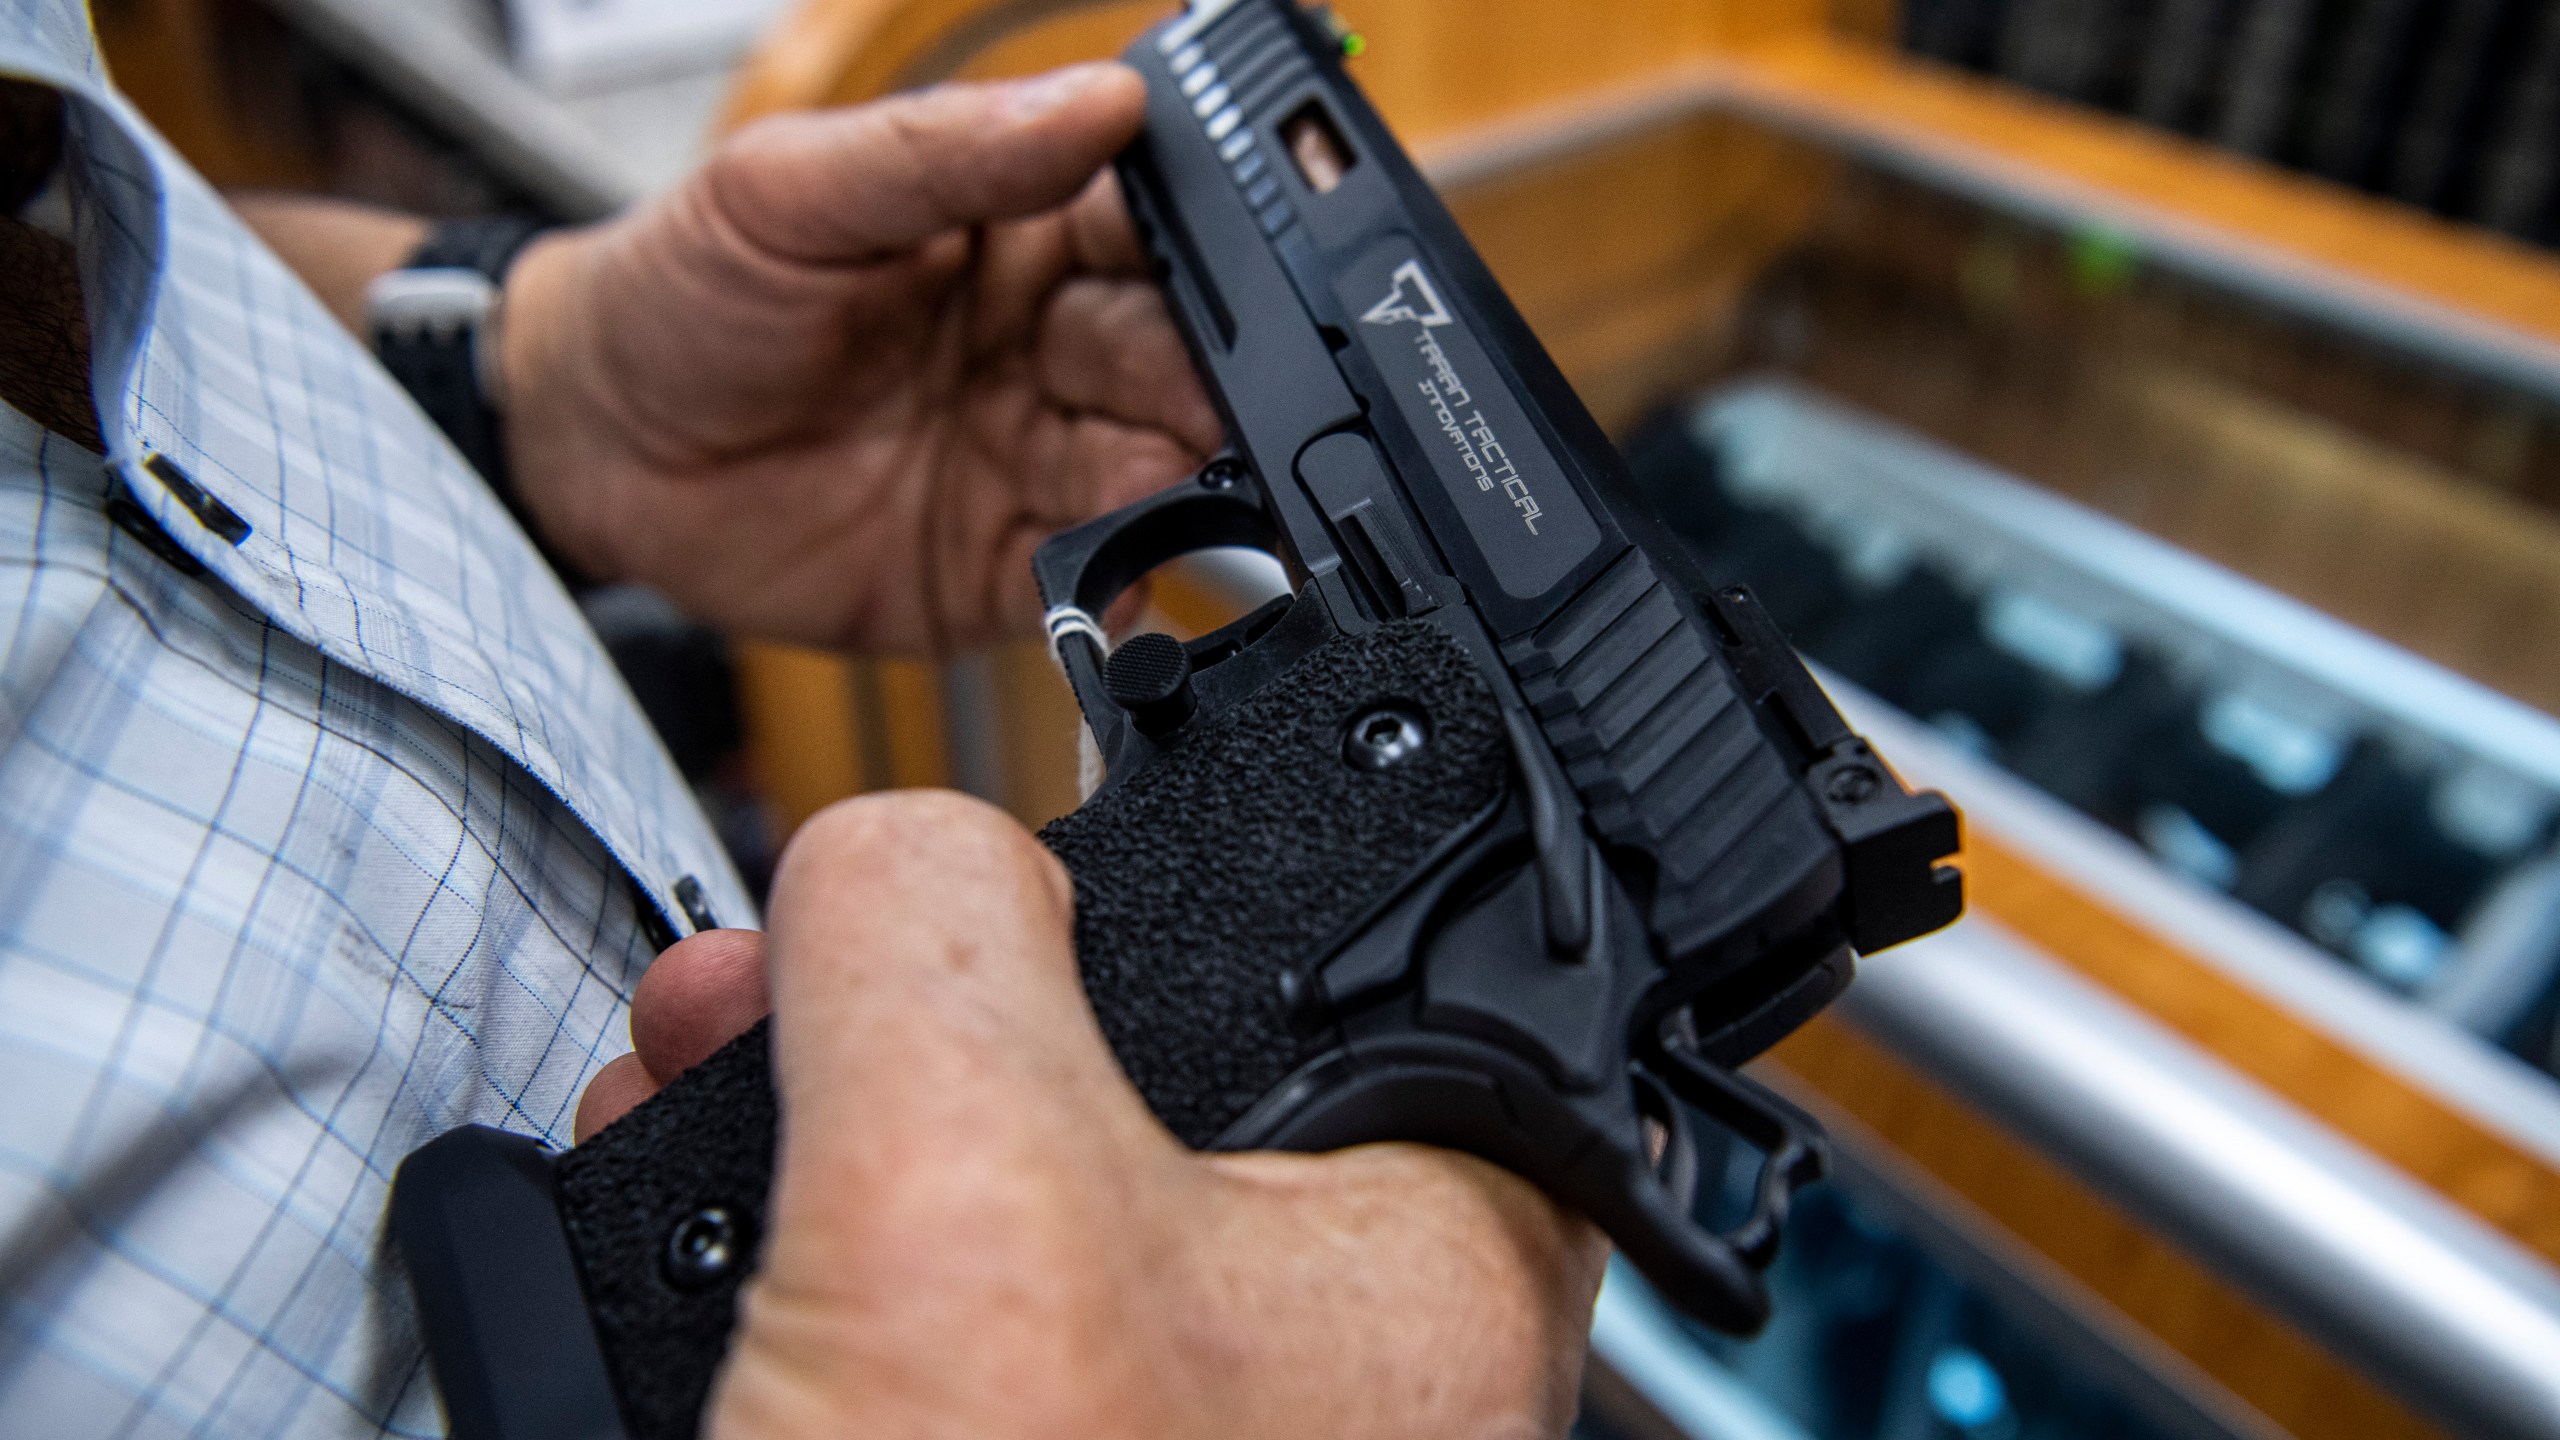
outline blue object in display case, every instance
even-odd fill
[[[1998,1254],[1880,1174],[1849,1160],[1840,1179],[1804,1194],[1791,1217],[1786,1248],[1770,1274],[1775,1318],[1761,1336],[1744,1342],[1689,1326],[1660,1304],[1632,1272],[1614,1263],[1594,1322],[1594,1367],[1605,1374],[1575,1431],[1580,1440],[2201,1440],[2258,1433],[2256,1421],[2178,1362],[2129,1353],[2132,1344],[2015,1256]]]

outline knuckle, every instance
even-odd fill
[[[796,127],[799,117],[791,113],[763,116],[751,121],[722,139],[709,157],[708,168],[715,172],[753,170],[776,150]]]
[[[885,104],[876,116],[878,142],[896,154],[906,184],[925,194],[932,195],[947,177],[953,127],[944,111],[948,108],[928,96],[910,102]]]
[[[768,177],[806,150],[813,117],[806,114],[790,113],[765,116],[750,122],[719,142],[700,172],[715,193],[725,198],[737,196],[741,191],[759,191]]]
[[[740,929],[712,929],[686,936],[663,952],[642,978],[638,993],[654,1000],[663,999],[672,985],[680,1003],[690,1001],[706,991],[718,992],[743,983],[760,983],[766,945],[764,932]]]
[[[725,139],[690,182],[676,192],[678,206],[691,206],[697,213],[687,217],[697,230],[713,236],[734,234],[771,249],[792,244],[793,172],[799,169],[809,148],[810,116],[786,114],[760,118]]]

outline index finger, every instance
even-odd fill
[[[751,243],[791,261],[821,265],[862,263],[912,247],[944,231],[1038,214],[1070,201],[1136,132],[1143,118],[1144,84],[1128,67],[1107,62],[1072,67],[1027,80],[993,84],[952,84],[843,109],[771,116],[737,133],[698,174],[691,191]]]
[[[1139,276],[1148,274],[1148,255],[1138,238],[1116,171],[1106,170],[1095,176],[1066,210],[1072,254],[1078,267],[1097,274]]]

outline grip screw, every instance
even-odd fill
[[[1245,477],[1243,467],[1235,460],[1222,458],[1211,462],[1199,472],[1198,481],[1204,488],[1221,491],[1233,488]]]
[[[1427,744],[1427,729],[1422,716],[1404,707],[1389,705],[1366,711],[1351,723],[1344,741],[1345,760],[1356,768],[1374,772],[1387,770],[1418,754]]]
[[[679,1221],[669,1234],[660,1267],[668,1283],[681,1292],[696,1293],[710,1288],[742,1270],[751,1248],[750,1223],[725,1205],[701,1208]]]

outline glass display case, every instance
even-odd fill
[[[2375,985],[2552,1070],[2550,999],[2560,959],[2560,862],[2550,843],[2560,780],[2560,727],[2540,712],[2134,528],[1989,468],[1791,381],[1755,380],[1723,389],[1699,409],[1637,438],[1630,447],[1641,476],[1716,573],[1753,586],[1816,664],[2144,847],[2160,866],[2275,919]]]
[[[1888,756],[1955,794],[1985,844],[2019,850],[2289,1017],[2548,1169],[2560,1158],[2560,846],[2560,644],[2560,371],[2529,351],[2332,292],[2306,298],[2301,277],[2188,262],[2176,248],[1903,161],[1737,127],[1735,144],[1793,144],[1835,172],[1800,230],[1753,269],[1726,325],[1690,356],[1704,380],[1624,430],[1636,478],[1714,577],[1750,585]],[[1803,1210],[1775,1276],[1779,1319],[1748,1343],[1695,1334],[1659,1313],[1630,1275],[1612,1276],[1585,1432],[1595,1436],[2144,1436],[2283,1433],[2250,1403],[1999,1232],[1949,1218],[1943,1188],[1850,1121],[1837,1183]],[[2040,1146],[2390,1389],[2441,1419],[2500,1383],[2416,1374],[2369,1339],[2392,1308],[2385,1265],[2323,1295],[2284,1257],[2338,1219],[2314,1184],[2233,1224],[2209,1215],[2211,1183],[2143,1184],[2140,1150],[2104,1105],[2076,1117],[2038,1108],[2033,1046],[1969,1066],[1890,1011],[1900,982],[1851,991],[1850,1019]],[[2547,1324],[2560,1304],[2539,1231],[2404,1182],[2410,1155],[2347,1132],[2269,1056],[2283,1037],[2161,1049],[2165,1092],[2192,1070],[2212,1106],[2269,1114],[2267,1162],[2333,1166],[2339,1197],[2397,1196],[2410,1247],[2441,1241],[2516,1279],[2518,1302]],[[2512,1401],[2469,1411],[2463,1433],[2560,1432],[2522,1351]],[[2066,926],[2035,938],[2060,971],[2088,973]],[[1976,887],[1978,922],[2003,935],[2010,896]],[[2134,1017],[2186,1040],[2209,1040],[2191,1014]],[[1956,961],[1919,953],[1877,961],[1878,975]],[[2168,1152],[2211,1123],[2191,1116],[2161,1126]]]
[[[1629,1269],[1613,1267],[1597,1326],[1592,1393],[1576,1432],[1584,1440],[1655,1440],[1676,1434],[1699,1440],[2222,1440],[2267,1434],[2237,1410],[2217,1411],[2123,1357],[2126,1337],[2104,1335],[2017,1277],[2021,1257],[1989,1253],[1921,1215],[1891,1184],[1853,1171],[1806,1199],[1772,1280],[1777,1316],[1768,1332],[1747,1342],[1700,1332],[1666,1311]]]

